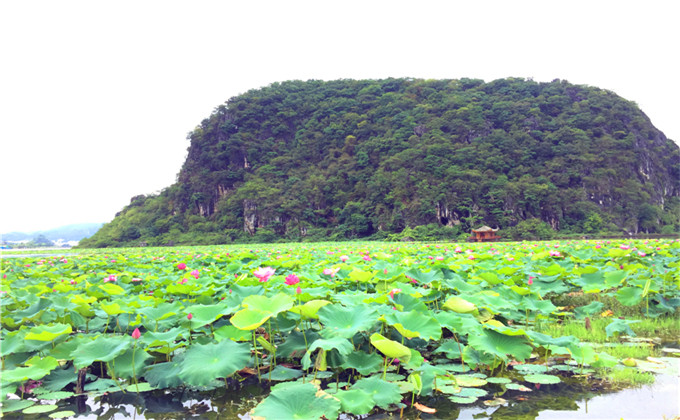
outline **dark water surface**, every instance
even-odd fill
[[[652,385],[638,388],[606,393],[589,389],[582,383],[543,385],[531,392],[509,391],[500,396],[508,401],[500,407],[486,407],[481,402],[484,398],[474,405],[460,405],[452,403],[444,396],[421,398],[420,402],[437,410],[437,414],[423,414],[411,408],[404,409],[403,419],[452,419],[533,420],[587,419],[592,420],[619,419],[632,420],[670,420],[680,415],[680,377],[678,370],[680,358],[664,358],[672,368],[656,375],[656,382]],[[58,402],[59,411],[69,410],[78,414],[69,418],[82,419],[235,419],[250,420],[249,412],[264,398],[269,390],[252,378],[235,387],[219,388],[209,392],[156,390],[139,394],[118,392],[95,397],[89,396],[74,397]],[[399,410],[364,416],[340,415],[341,420],[372,420],[392,418],[399,418]],[[5,419],[34,419],[49,418],[47,414],[26,415],[19,413],[5,413]]]

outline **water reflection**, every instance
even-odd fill
[[[424,405],[437,409],[437,414],[429,415],[410,409],[403,410],[403,418],[439,419],[540,420],[585,419],[591,420],[610,419],[671,419],[679,414],[680,377],[678,373],[678,359],[673,359],[674,368],[671,373],[658,374],[655,384],[639,388],[606,393],[591,382],[542,385],[531,392],[506,391],[499,386],[488,389],[509,402],[501,407],[486,407],[481,403],[473,405],[460,405],[452,403],[443,395],[420,399]],[[251,419],[248,414],[268,393],[270,389],[253,378],[243,382],[229,381],[229,387],[221,386],[210,391],[174,390],[158,390],[139,394],[118,392],[96,396],[77,396],[57,403],[60,411],[70,410],[76,413],[74,419],[145,419],[168,420],[191,418],[212,419]],[[360,416],[341,415],[342,420],[372,420],[392,418],[399,418],[399,411]],[[30,419],[44,418],[45,414],[29,415],[18,413],[4,413],[6,419]]]

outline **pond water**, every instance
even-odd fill
[[[501,396],[508,402],[500,407],[487,407],[480,403],[473,405],[457,405],[442,397],[421,398],[421,404],[437,409],[437,414],[426,414],[410,409],[404,409],[403,418],[439,419],[544,420],[578,419],[599,420],[607,419],[646,420],[650,419],[671,420],[680,414],[680,377],[679,372],[680,358],[664,358],[664,362],[671,368],[657,375],[653,385],[613,392],[604,392],[589,384],[585,388],[582,383],[543,385],[529,392],[509,391]],[[89,396],[74,397],[58,402],[59,410],[74,411],[74,419],[177,419],[190,418],[211,419],[233,419],[250,420],[248,413],[266,394],[267,390],[253,378],[240,383],[231,383],[229,389],[222,387],[209,392],[185,391],[152,391],[139,394],[118,392],[95,397]],[[341,415],[340,420],[374,420],[400,417],[398,411],[363,416]],[[18,413],[5,413],[5,419],[34,419],[45,418],[46,414],[29,415]]]

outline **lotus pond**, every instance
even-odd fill
[[[654,340],[638,340],[644,334],[656,337],[655,323],[675,325],[680,304],[680,241],[572,241],[571,242],[457,244],[395,243],[241,245],[92,251],[65,256],[3,258],[0,303],[1,304],[2,414],[9,417],[95,418],[121,415],[138,418],[173,418],[193,415],[212,418],[366,418],[368,416],[457,418],[459,412],[475,413],[476,418],[494,418],[491,412],[535,419],[536,405],[560,406],[556,397],[577,390],[608,391],[618,387],[611,379],[614,375],[664,371],[674,361],[662,356]],[[622,357],[617,347],[632,343],[655,348],[653,357]],[[603,344],[561,332],[560,326],[579,325],[603,336]],[[679,353],[674,349],[665,349],[665,357]]]

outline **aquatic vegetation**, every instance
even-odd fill
[[[375,410],[415,409],[428,412],[427,398],[441,396],[457,404],[504,404],[497,393],[523,393],[576,378],[587,380],[602,373],[617,383],[645,383],[650,375],[635,375],[639,367],[625,367],[626,359],[643,360],[650,355],[621,345],[622,339],[658,330],[678,332],[680,241],[601,243],[578,241],[560,243],[557,256],[554,243],[434,244],[419,243],[293,244],[109,250],[51,257],[2,259],[2,410],[58,413],[59,400],[78,394],[131,393],[182,387],[195,390],[220,389],[255,377],[263,387],[272,386],[270,393],[254,408],[253,415],[268,418],[274,413],[333,418],[342,413],[365,414]],[[621,315],[620,308],[639,307],[637,319]]]

